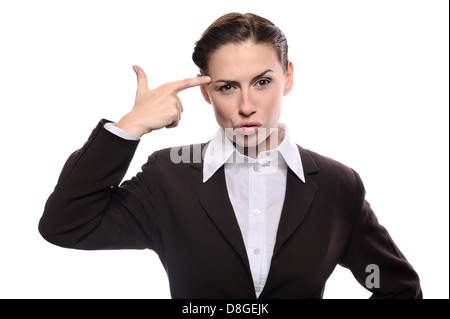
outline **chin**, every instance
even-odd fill
[[[266,141],[266,137],[264,134],[260,134],[256,133],[257,134],[247,135],[236,135],[232,138],[235,143],[237,147],[238,146],[242,148],[252,148],[256,147]]]

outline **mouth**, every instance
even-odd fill
[[[251,135],[255,134],[262,125],[262,123],[258,121],[244,121],[246,122],[241,122],[237,125],[235,127],[235,131],[236,131],[244,135]]]

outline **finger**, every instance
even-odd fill
[[[170,123],[167,127],[166,125],[166,128],[173,128],[177,127],[179,122],[181,119],[181,114],[179,114],[177,119],[174,119],[171,124]]]
[[[180,121],[174,121],[173,123],[165,127],[168,129],[173,128],[174,128],[178,126],[178,122]]]
[[[181,119],[181,114],[183,111],[183,107],[180,99],[177,96],[177,101],[178,99],[176,106],[178,111],[176,115],[174,115],[172,123],[169,125],[165,127],[167,128],[172,128],[177,127],[179,122]]]
[[[169,86],[176,92],[174,93],[178,93],[189,88],[195,87],[201,85],[207,84],[211,82],[211,78],[208,76],[200,76],[202,77],[190,78],[184,80],[178,81],[177,81],[169,83]]]
[[[183,108],[181,100],[178,98],[178,95],[177,98],[178,100],[177,107],[180,113],[180,117],[181,115],[181,114],[184,110],[184,108]]]
[[[148,87],[147,78],[145,73],[139,66],[135,65],[134,67],[133,65],[133,70],[134,70],[137,76],[138,85],[137,89],[137,93],[138,92],[148,91]]]

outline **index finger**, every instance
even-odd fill
[[[178,93],[189,88],[210,83],[212,79],[208,76],[200,76],[193,78],[189,78],[182,80],[169,83],[169,86],[177,93]]]

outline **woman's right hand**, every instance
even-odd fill
[[[147,78],[145,73],[139,66],[133,66],[133,70],[136,72],[138,84],[135,102],[132,110],[119,121],[116,126],[136,136],[141,137],[145,134],[164,127],[169,128],[176,127],[180,119],[183,109],[182,104],[177,94],[182,91],[189,88],[201,85],[208,84],[211,80],[209,76],[201,76],[165,84],[153,90],[148,90]]]

